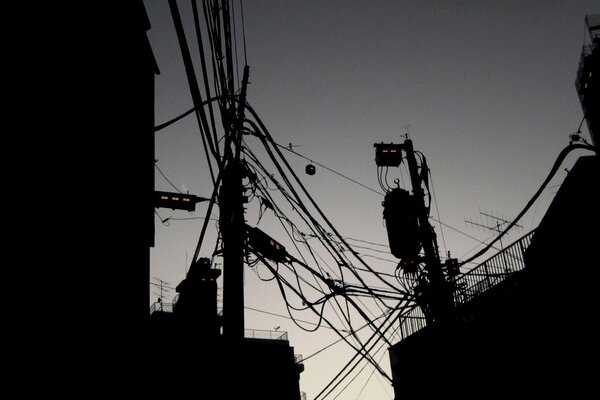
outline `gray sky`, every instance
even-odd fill
[[[510,219],[521,210],[546,177],[557,155],[569,142],[568,135],[576,131],[583,117],[574,85],[584,34],[584,14],[600,12],[597,1],[398,1],[370,0],[290,1],[258,0],[244,2],[245,31],[250,80],[247,98],[278,143],[299,145],[293,150],[378,191],[373,144],[380,141],[400,143],[407,128],[417,150],[428,158],[439,212],[433,208],[433,217],[456,229],[484,241],[492,233],[466,224],[465,219],[486,223],[480,219],[480,210]],[[287,154],[320,206],[344,236],[387,245],[380,195],[318,167],[314,177],[302,174],[307,161]],[[167,1],[145,0],[152,28],[148,33],[161,74],[156,79],[156,123],[162,123],[190,109],[192,103]],[[191,116],[156,134],[156,156],[160,168],[178,189],[209,198],[212,188],[195,118]],[[156,246],[152,249],[151,276],[167,281],[173,287],[182,280],[195,249],[203,220],[177,218],[204,217],[206,204],[199,204],[195,213],[158,209],[161,218],[173,217],[166,226],[156,217]],[[290,320],[247,309],[246,328],[269,329],[279,326],[287,332],[296,353],[308,356],[337,339],[326,327],[309,334],[295,327]],[[306,361],[300,384],[311,400],[349,359],[353,351],[342,342]],[[250,268],[246,273],[246,306],[287,316],[283,301],[273,282],[261,282]],[[337,399],[393,399],[393,389],[368,365]],[[441,252],[465,259],[480,243],[458,232],[435,224]],[[522,221],[523,230],[510,235],[512,241],[537,226],[565,173],[562,169]],[[239,1],[235,1],[240,71],[244,62]],[[187,2],[179,2],[192,48],[191,8]],[[214,246],[215,228],[213,223],[201,256],[210,256]],[[393,274],[395,264],[373,259],[373,267]],[[385,370],[390,371],[385,345],[376,356]],[[173,190],[157,171],[156,189]],[[581,153],[569,155],[564,167],[570,167]],[[298,313],[300,319],[315,321],[314,315]],[[581,136],[590,140],[584,123]],[[249,224],[258,222],[250,210]],[[394,260],[393,256],[377,253],[381,257]],[[268,232],[268,223],[259,227]]]

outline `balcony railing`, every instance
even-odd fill
[[[504,249],[469,271],[459,276],[455,279],[455,286],[454,299],[455,305],[464,304],[474,299],[492,288],[509,277],[516,272],[521,270],[525,267],[524,254],[530,243],[535,231],[531,231]],[[400,318],[400,331],[402,340],[427,326],[425,316],[419,306],[415,308]]]
[[[152,314],[156,312],[163,312],[172,313],[173,311],[173,307],[174,303],[154,302],[150,308],[150,312],[148,313]]]
[[[288,341],[288,336],[287,332],[283,331],[278,331],[250,329],[245,329],[245,337],[248,338],[262,339],[277,340],[283,340]]]

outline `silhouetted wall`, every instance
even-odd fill
[[[173,306],[173,312],[175,315],[175,322],[182,325],[182,329],[186,329],[195,335],[197,338],[207,340],[214,339],[220,332],[221,323],[217,307],[217,284],[216,279],[220,276],[221,271],[217,269],[212,269],[208,258],[201,258],[192,264],[184,280],[177,285],[176,290],[178,293],[177,301]]]
[[[442,392],[445,396],[486,398],[504,396],[519,397],[530,395],[536,398],[558,394],[575,399],[595,390],[595,378],[587,362],[597,356],[598,338],[593,326],[597,312],[598,254],[600,218],[599,207],[600,165],[598,155],[578,158],[537,229],[525,254],[526,267],[481,296],[457,309],[452,321],[446,324],[429,326],[392,346],[389,351],[395,385],[396,399],[428,398]]]

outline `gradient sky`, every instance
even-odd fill
[[[480,210],[509,220],[521,210],[546,177],[559,152],[569,143],[569,135],[577,130],[583,117],[574,85],[582,45],[587,41],[584,28],[584,14],[600,12],[597,0],[497,1],[306,0],[302,1],[253,0],[244,2],[245,31],[250,79],[247,98],[278,143],[299,145],[294,150],[379,192],[373,144],[379,141],[401,143],[407,128],[416,148],[428,158],[439,210],[432,209],[435,219],[482,241],[492,233],[465,223],[465,218],[484,224]],[[383,197],[319,167],[314,177],[302,174],[306,161],[288,153],[317,202],[344,236],[387,244],[381,204]],[[152,27],[148,33],[161,74],[156,78],[156,121],[158,125],[190,109],[192,102],[167,1],[145,0],[145,4]],[[195,118],[190,116],[156,134],[156,157],[160,168],[178,189],[209,198],[212,188]],[[195,213],[158,209],[161,218],[173,218],[165,225],[156,217],[156,244],[151,253],[151,276],[176,286],[184,277],[198,240],[202,219],[206,208],[201,202]],[[327,328],[306,334],[289,320],[247,309],[246,328],[271,329],[277,326],[288,332],[296,353],[307,356],[338,339]],[[306,361],[299,385],[311,400],[350,358],[352,351],[343,342]],[[272,283],[262,282],[249,270],[246,274],[246,306],[276,314],[287,315],[282,298]],[[337,399],[392,399],[393,389],[369,365]],[[473,253],[479,242],[454,230],[435,224],[442,256],[447,249],[460,260]],[[536,226],[566,173],[563,167],[521,223],[524,229],[509,236],[513,241]],[[178,2],[192,47],[191,8],[187,2]],[[211,223],[211,232],[201,256],[211,256],[215,232]],[[157,171],[156,190],[174,190]],[[377,354],[384,369],[390,370],[386,348]],[[392,273],[395,264],[382,261],[374,266]],[[583,151],[569,155],[564,167],[569,168]],[[241,32],[239,1],[235,0],[238,36]],[[240,71],[244,62],[241,39],[238,43]],[[590,140],[585,123],[581,135]],[[176,292],[170,291],[163,300],[169,301]]]

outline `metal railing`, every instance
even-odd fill
[[[277,340],[283,340],[288,341],[288,333],[284,331],[259,330],[256,329],[245,329],[245,337],[248,338],[262,339]]]
[[[455,292],[455,304],[463,304],[471,300],[492,288],[516,272],[521,270],[525,267],[524,254],[530,243],[535,231],[531,231],[498,253],[469,271],[459,276],[455,281],[457,289]]]
[[[426,320],[425,316],[423,312],[419,307],[415,307],[407,314],[400,317],[400,330],[401,340],[402,340],[411,335],[422,329],[426,326]]]
[[[516,272],[521,270],[525,267],[524,254],[530,243],[535,231],[531,231],[496,254],[474,268],[465,273],[458,276],[454,281],[456,289],[454,293],[454,299],[455,305],[465,304],[489,290]],[[400,318],[400,330],[401,340],[423,329],[426,325],[426,318],[419,306],[415,308]]]
[[[156,312],[163,312],[172,313],[173,311],[173,307],[174,303],[154,302],[150,308],[150,310],[149,314],[151,315]]]

